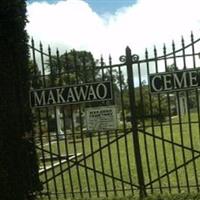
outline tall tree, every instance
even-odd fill
[[[91,53],[92,52],[84,51],[71,50],[70,52],[65,52],[64,54],[55,56],[50,56],[50,57],[47,61],[47,69],[49,72],[49,78],[48,83],[51,87],[51,85],[55,86],[56,84],[60,85],[61,83],[68,84],[74,84],[77,82],[81,83],[82,82],[86,82],[91,81],[96,78],[99,71],[99,69],[95,67],[97,63]]]
[[[25,29],[26,21],[26,4],[25,0],[1,0],[0,7],[0,68],[1,66],[0,75],[0,186],[1,190],[0,195],[0,199],[5,200],[12,200],[19,199],[21,200],[34,199],[34,194],[39,188],[39,182],[37,170],[38,168],[32,134],[32,117],[29,105],[28,94],[30,85],[29,83],[30,73],[28,65],[29,54],[27,45],[28,37]]]

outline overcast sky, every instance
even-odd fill
[[[173,39],[179,43],[183,35],[189,43],[191,30],[194,32],[196,39],[200,36],[200,0],[113,0],[60,0],[39,1],[29,0],[27,8],[27,12],[29,22],[27,28],[28,34],[37,41],[42,41],[45,45],[50,44],[53,48],[57,47],[62,51],[73,49],[91,51],[97,59],[102,53],[105,57],[111,54],[113,58],[117,58],[124,53],[126,45],[129,45],[134,53],[141,54],[146,48],[153,49],[154,45],[161,47],[163,43],[170,44]]]

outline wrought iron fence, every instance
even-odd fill
[[[61,105],[54,105],[52,98],[47,107],[34,108],[36,141],[40,165],[39,173],[44,186],[41,195],[47,195],[50,200],[54,194],[57,200],[60,196],[69,197],[90,197],[139,195],[144,196],[150,193],[163,192],[173,193],[194,191],[199,192],[199,176],[200,134],[199,91],[198,87],[180,90],[154,94],[150,92],[150,83],[148,77],[152,74],[167,73],[171,74],[193,69],[197,70],[197,75],[191,73],[190,78],[185,78],[193,85],[197,84],[200,64],[199,55],[199,39],[195,40],[192,33],[190,45],[186,45],[182,37],[180,48],[176,49],[174,41],[168,54],[169,48],[164,45],[162,54],[155,47],[152,53],[145,50],[144,59],[132,54],[130,48],[126,48],[125,55],[120,57],[121,64],[113,64],[111,56],[107,66],[103,59],[94,60],[92,54],[84,51],[74,51],[66,52],[60,55],[58,49],[53,56],[49,46],[48,53],[44,53],[42,43],[37,50],[33,40],[30,46],[32,61],[29,65],[33,72],[32,83],[32,88],[42,90],[50,88],[82,85],[110,81],[112,85],[113,99],[107,100]],[[116,122],[117,127],[106,131],[106,127],[94,128],[98,122],[93,121],[93,131],[88,130],[86,115],[88,108],[98,109],[114,106],[117,118]],[[171,79],[166,78],[165,87],[170,89]],[[184,84],[184,76],[178,77],[179,85]],[[158,83],[157,89],[161,89]],[[158,56],[159,52],[163,56]]]

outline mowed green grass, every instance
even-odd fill
[[[149,195],[148,196],[143,198],[143,200],[200,200],[200,194],[194,193],[183,193],[181,194],[165,194]],[[140,200],[140,198],[138,197],[133,196],[129,196],[127,197],[122,197],[100,198],[92,198],[94,200]],[[87,200],[92,199],[90,198],[77,198],[77,200]],[[49,198],[41,197],[43,198],[38,198],[41,200],[46,200]],[[62,198],[62,197],[58,199],[60,200],[64,200],[66,198]]]
[[[41,175],[41,180],[49,179],[63,170],[64,172],[44,185],[44,190],[53,194],[58,193],[61,197],[65,191],[68,197],[82,198],[95,197],[131,196],[133,195],[138,196],[138,180],[135,159],[134,146],[133,141],[132,132],[122,135],[123,130],[113,133],[112,136],[99,134],[98,136],[90,137],[73,138],[65,140],[60,140],[52,144],[52,151],[56,154],[73,154],[80,153],[83,155],[70,161],[70,165],[75,165],[71,169],[67,163],[54,169],[56,170],[51,170],[46,174]],[[198,159],[200,148],[200,132],[199,128],[198,117],[196,113],[191,113],[188,120],[188,116],[176,117],[161,124],[154,122],[154,126],[150,126],[145,129],[146,135],[143,131],[139,131],[140,152],[143,166],[144,180],[148,194],[155,193],[179,193],[196,192],[198,188],[192,187],[200,183],[200,159]],[[187,123],[189,120],[196,123]],[[122,136],[118,141],[115,138]],[[49,145],[45,148],[49,151]],[[45,164],[51,165],[50,161]],[[142,126],[139,130],[144,130]],[[109,146],[107,144],[113,141]],[[178,124],[182,121],[182,125]],[[192,148],[196,151],[191,151]],[[73,163],[78,162],[78,164]],[[189,162],[185,165],[183,164]]]

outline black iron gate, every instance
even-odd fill
[[[196,69],[200,68],[199,49],[199,39],[194,41],[192,33],[189,45],[185,46],[183,38],[179,49],[175,48],[174,41],[171,47],[163,47],[162,53],[155,48],[151,53],[146,50],[143,58],[131,54],[131,50],[127,47],[125,56],[120,57],[121,64],[113,64],[110,56],[108,60],[110,64],[106,65],[103,59],[95,60],[89,52],[77,51],[65,52],[61,56],[57,50],[54,54],[49,47],[45,54],[41,43],[39,49],[35,48],[33,40],[30,47],[32,52],[32,61],[30,65],[33,72],[32,83],[33,89],[41,89],[75,85],[81,85],[106,81],[112,81],[113,99],[95,102],[73,103],[61,106],[51,105],[53,100],[49,101],[49,107],[32,108],[35,118],[36,141],[40,166],[40,177],[45,188],[40,195],[47,195],[49,199],[54,195],[58,200],[60,196],[69,197],[89,197],[141,195],[166,192],[170,193],[199,191],[200,155],[200,135],[199,88],[169,92],[152,94],[150,92],[148,78],[150,74],[159,74],[165,72],[173,73],[181,70]],[[101,129],[88,130],[86,118],[86,112],[88,108],[98,109],[112,107],[116,112],[116,127],[111,130],[101,127]],[[182,84],[184,80],[180,79],[178,84]],[[99,122],[92,121],[93,125]],[[41,96],[37,101],[42,101]]]

